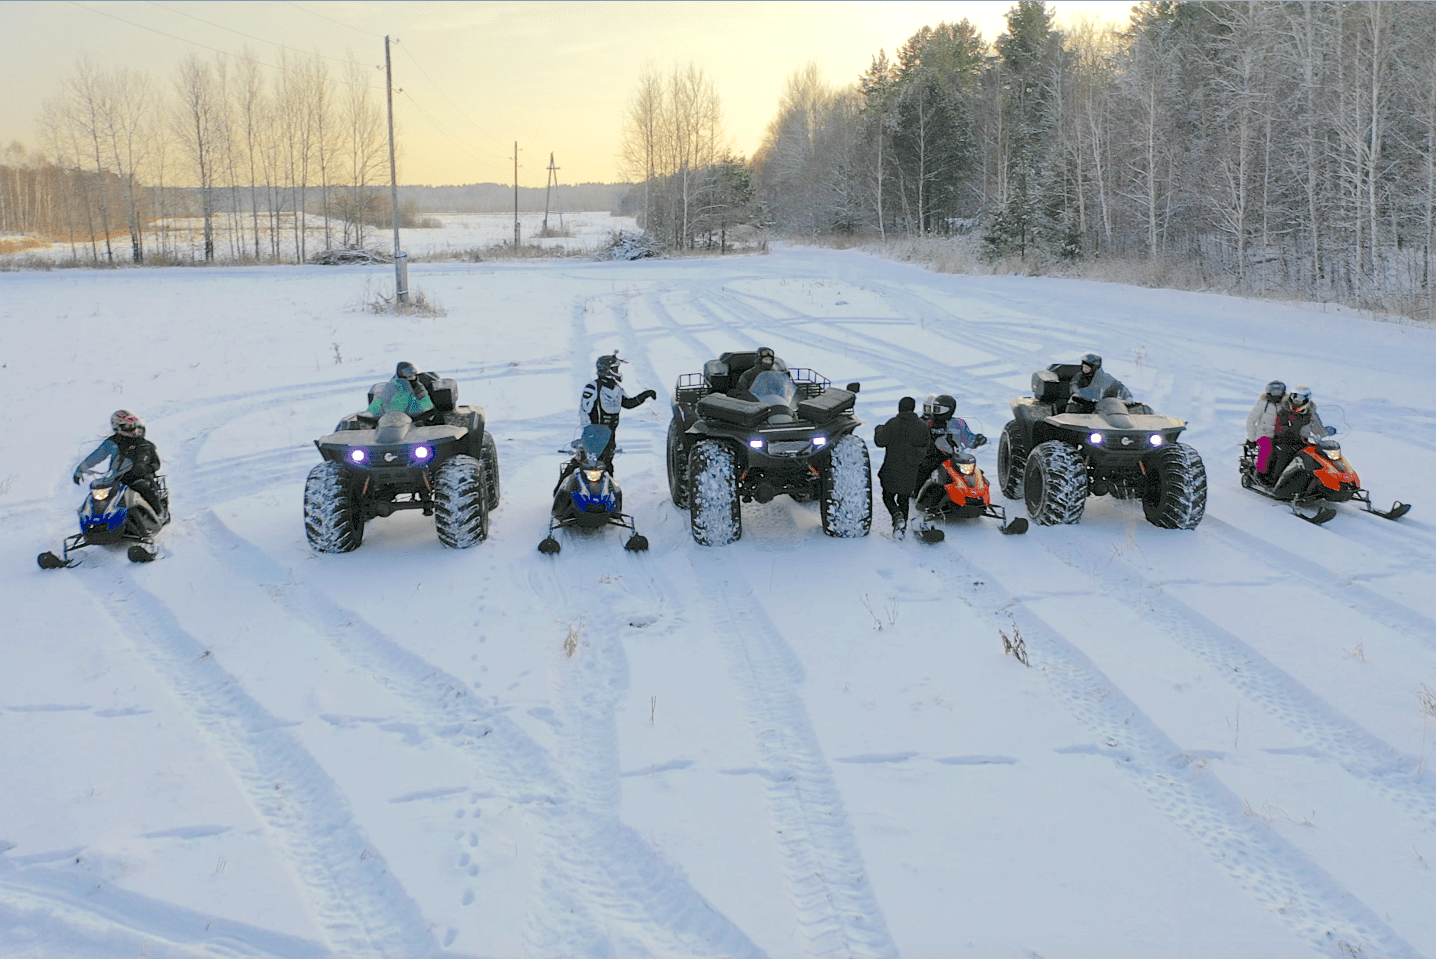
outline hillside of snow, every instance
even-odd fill
[[[1436,956],[1436,414],[1431,410],[1436,331],[1329,308],[1053,279],[942,275],[852,252],[783,247],[771,255],[620,263],[556,261],[414,264],[410,281],[447,310],[446,318],[379,317],[356,309],[366,290],[393,284],[391,267],[0,272],[0,386],[11,405],[0,465],[0,956],[15,957],[834,957],[1109,959]],[[724,548],[698,547],[667,493],[663,447],[674,381],[722,351],[762,345],[839,383],[859,379],[863,438],[907,395],[952,392],[969,424],[995,439],[1033,371],[1091,350],[1157,412],[1182,417],[1210,475],[1208,513],[1194,532],[1156,529],[1135,502],[1091,499],[1080,524],[1003,537],[990,520],[952,521],[941,545],[893,540],[881,515],[863,540],[824,537],[814,504],[746,504],[742,540]],[[308,548],[300,513],[305,475],[320,460],[312,444],[402,360],[458,378],[461,402],[485,406],[502,465],[502,499],[487,543],[449,551],[417,511],[371,521],[358,552],[323,556]],[[1308,385],[1378,506],[1416,504],[1394,524],[1347,506],[1321,528],[1238,486],[1236,463],[1251,402],[1271,377]],[[34,557],[73,531],[81,494],[69,477],[120,406],[141,414],[163,457],[176,515],[149,566],[97,548],[74,570],[40,571]],[[565,538],[560,556],[539,555],[554,483],[595,356],[618,349],[630,394],[652,387],[659,399],[623,415],[616,475],[650,552],[625,553],[619,531]],[[1024,640],[1031,668],[1003,652],[1003,634]],[[993,474],[995,441],[977,456]]]

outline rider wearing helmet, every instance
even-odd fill
[[[401,412],[417,419],[433,412],[435,407],[416,367],[407,361],[397,363],[394,377],[376,392],[366,412],[368,416],[378,417],[390,412]]]
[[[1286,384],[1279,380],[1273,380],[1268,383],[1262,393],[1258,398],[1247,419],[1247,443],[1256,445],[1256,469],[1260,473],[1266,469],[1272,448],[1272,439],[1276,431],[1276,420],[1286,395]]]
[[[1299,451],[1314,438],[1327,435],[1328,431],[1317,414],[1310,387],[1301,385],[1292,389],[1287,395],[1277,415],[1273,440],[1273,454],[1269,459],[1264,479],[1271,482],[1280,477]]]
[[[656,393],[653,389],[646,390],[634,397],[628,397],[621,383],[620,364],[628,362],[619,358],[616,351],[612,354],[600,356],[595,364],[595,378],[584,386],[581,397],[579,423],[580,429],[591,424],[606,425],[613,431],[608,444],[600,458],[612,472],[612,455],[616,447],[616,432],[622,410],[635,408],[650,399],[656,398]]]
[[[155,445],[145,438],[146,429],[142,419],[128,410],[114,411],[110,419],[112,435],[104,441],[76,467],[72,478],[74,483],[79,484],[85,471],[108,459],[113,469],[127,460],[131,465],[117,477],[143,498],[159,516],[168,507],[154,478],[162,464]]]
[[[729,395],[740,397],[751,397],[751,385],[761,373],[772,371],[787,372],[787,365],[775,355],[775,351],[770,347],[763,346],[756,349],[757,358],[754,363],[749,369],[742,373],[734,389],[730,391]]]
[[[1069,413],[1092,413],[1100,399],[1115,397],[1127,402],[1133,399],[1132,395],[1123,384],[1108,373],[1102,370],[1102,359],[1100,355],[1090,352],[1083,355],[1080,361],[1081,370],[1073,380],[1072,389],[1065,411]]]

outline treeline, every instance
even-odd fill
[[[228,246],[228,259],[304,259],[321,234],[323,246],[364,245],[373,229],[392,223],[388,189],[387,137],[370,70],[351,57],[336,74],[325,58],[281,55],[276,68],[265,68],[247,52],[240,57],[186,58],[164,84],[129,69],[102,70],[82,59],[56,96],[46,101],[39,125],[41,148],[30,153],[12,144],[0,166],[0,230],[70,242],[73,255],[104,263],[168,261],[187,249],[189,232],[170,222],[176,217],[202,217],[202,258],[214,260],[217,245]]]
[[[1215,285],[1248,292],[1270,289],[1436,318],[1430,287],[1436,207],[1436,4],[1425,2],[1141,2],[1121,29],[1082,24],[1059,30],[1046,3],[1024,0],[1007,12],[1007,30],[989,46],[967,21],[920,29],[890,59],[879,51],[865,75],[845,88],[831,88],[811,65],[792,76],[752,166],[760,213],[784,231],[817,236],[840,234],[914,237],[969,233],[985,257],[1038,267],[1069,261],[1123,258],[1198,270]]]

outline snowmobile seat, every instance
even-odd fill
[[[730,371],[728,364],[722,360],[708,360],[704,365],[703,376],[704,380],[714,392],[725,393],[732,388],[735,381]]]
[[[372,404],[376,395],[386,386],[388,381],[372,384],[368,391],[367,404]]]

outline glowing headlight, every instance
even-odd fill
[[[582,471],[585,478],[591,483],[596,483],[600,481],[604,475],[602,470],[598,469],[586,469]]]
[[[362,449],[355,449],[350,452],[349,457],[354,463],[362,463],[367,459],[366,451]]]
[[[1148,441],[1151,446],[1156,447],[1162,446],[1164,442],[1164,437],[1160,434],[1151,434]]]
[[[1344,458],[1339,446],[1338,448],[1328,448],[1321,451],[1332,463],[1339,466],[1342,462]]]
[[[976,464],[972,463],[961,463],[959,466],[959,472],[965,475],[969,475],[973,474],[976,468]]]
[[[748,444],[752,449],[759,450],[763,449],[764,445],[764,440],[760,438],[753,438],[748,441]]]
[[[1104,435],[1099,432],[1092,432],[1089,437],[1089,442],[1094,445],[1099,445],[1103,443],[1104,439]]]
[[[430,448],[421,445],[414,449],[414,455],[415,459],[420,461],[427,460],[431,454]]]
[[[111,489],[107,487],[93,489],[91,492],[94,499],[101,502],[107,499],[110,495]]]
[[[827,443],[827,437],[822,435],[815,435],[811,441],[812,445],[816,447],[824,447]]]

